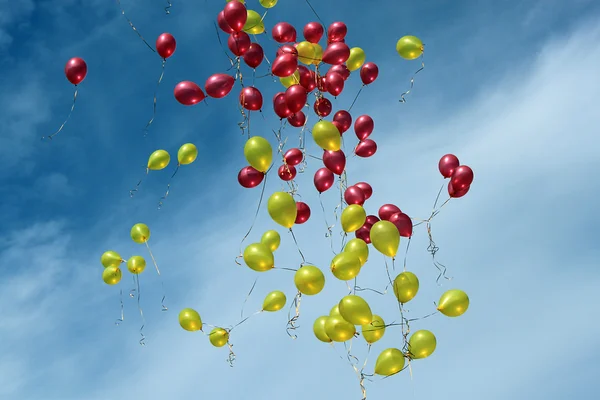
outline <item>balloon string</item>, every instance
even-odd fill
[[[156,53],[156,51],[144,38],[138,30],[133,24],[126,14],[121,4],[121,0],[116,0],[117,3],[120,9],[121,13],[124,17],[132,29],[145,44],[150,50]]]
[[[170,8],[172,7],[172,3],[171,1],[167,1],[167,5],[164,9],[167,16],[168,15],[171,13]]]
[[[328,34],[325,24],[314,8],[309,1],[310,0],[305,0],[306,3],[312,11],[319,21],[323,26],[325,29],[325,34],[328,39]]]
[[[300,291],[298,291],[289,309],[288,314],[288,320],[287,324],[286,331],[289,337],[293,339],[297,339],[297,335],[291,332],[296,330],[299,326],[295,325],[300,315],[300,306],[302,295]],[[292,309],[295,309],[295,314],[292,318],[291,315]]]
[[[138,191],[141,184],[145,176],[147,176],[149,172],[149,168],[146,168],[146,172],[138,182],[134,188],[134,189],[129,190],[130,198],[133,198],[134,194]]]
[[[240,319],[244,320],[244,308],[247,302],[254,290],[258,280],[258,277],[257,277],[254,282],[246,297],[243,302],[241,309],[240,315]]]
[[[299,246],[296,238],[292,228],[289,228],[289,231],[295,244],[300,255],[302,259],[302,261],[301,266],[306,264],[306,260],[304,255]]]
[[[242,246],[244,242],[250,234],[256,222],[262,203],[264,196],[268,175],[269,169],[265,174],[263,182],[260,196],[259,200],[252,223],[250,227],[242,239],[240,243],[239,251],[239,255],[234,260],[236,264],[241,266],[241,264],[238,260],[239,258],[243,258]]]
[[[366,388],[364,385],[364,379],[362,371],[358,369],[357,365],[359,362],[358,358],[352,354],[352,341],[350,341],[350,345],[348,347],[347,342],[344,342],[344,346],[346,350],[347,354],[347,359],[357,376],[359,380],[360,389],[361,389],[362,396],[361,400],[367,400],[367,395]],[[366,359],[365,362],[366,364]]]
[[[227,343],[229,351],[227,362],[229,363],[230,367],[233,367],[236,359],[236,355],[233,351],[233,345],[228,341]]]
[[[332,229],[334,225],[329,225],[324,205],[323,203],[322,194],[323,193],[319,192],[319,200],[323,215],[323,216],[327,231],[325,234],[325,238],[329,238],[331,251],[332,251],[334,255],[338,255],[337,254],[333,247],[333,242]]]
[[[363,84],[357,93],[353,101],[348,109],[348,112],[352,109],[356,102],[363,89],[363,88],[367,85]]]
[[[173,179],[177,173],[181,165],[179,162],[174,172],[170,178],[169,180],[165,194],[161,198],[159,201],[158,205],[158,209],[161,209],[162,206],[164,201],[168,196],[170,192],[171,183]]]
[[[153,122],[155,118],[156,114],[157,98],[157,93],[164,76],[166,61],[168,60],[164,59],[163,58],[162,64],[161,73],[159,78],[154,92],[153,103],[153,113],[152,117],[147,123],[147,124],[144,129],[144,137],[147,136],[149,127]]]
[[[115,321],[115,325],[119,326],[122,321],[123,323],[124,319],[124,310],[123,297],[122,290],[121,288],[119,293],[120,309],[120,318]]]
[[[407,258],[409,250],[412,237],[412,234],[408,239],[407,241],[407,245],[404,257],[403,268],[404,273],[406,270]]]
[[[161,303],[162,311],[166,311],[169,309],[165,306],[164,302],[166,297],[166,292],[164,286],[164,282],[161,275],[158,265],[147,241],[145,242],[144,242],[146,246],[152,261],[154,265],[158,275],[160,279],[163,292],[163,296],[161,300]]]
[[[232,68],[234,66],[234,62],[227,52],[221,40],[218,26],[217,26],[216,22],[213,21],[218,41],[222,50],[227,57],[230,62]]]
[[[405,96],[409,94],[412,90],[414,86],[414,81],[417,74],[423,70],[425,66],[424,61],[424,54],[423,52],[420,58],[421,58],[421,66],[413,75],[410,80],[410,88],[405,92],[400,95],[401,99],[398,101],[401,103],[406,103],[406,101]]]
[[[142,320],[142,324],[139,331],[141,336],[140,342],[139,340],[140,345],[145,346],[145,337],[143,333],[143,331],[145,324],[145,319],[141,305],[140,301],[141,297],[140,285],[139,280],[139,276],[138,274],[134,274],[134,280],[136,284],[137,296],[137,303],[139,312]]]
[[[54,136],[61,132],[69,120],[74,110],[78,93],[78,88],[76,84],[73,98],[72,105],[69,112],[67,117],[59,128],[56,132],[48,136],[43,136],[41,139],[43,140],[47,138],[47,139],[52,140]]]

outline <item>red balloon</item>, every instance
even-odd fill
[[[345,190],[344,195],[344,199],[348,205],[352,204],[363,205],[366,199],[365,193],[357,186],[353,185],[355,186],[350,186]]]
[[[240,185],[246,188],[253,188],[259,185],[263,181],[265,174],[257,170],[251,166],[246,166],[239,171],[238,176],[238,181]]]
[[[365,196],[365,200],[369,199],[372,196],[373,190],[370,184],[369,184],[365,182],[359,182],[354,185],[354,186],[359,187],[363,192]]]
[[[215,98],[222,98],[226,96],[231,90],[236,80],[231,76],[226,74],[218,73],[214,74],[208,78],[205,84],[205,89],[208,96]]]
[[[306,203],[299,201],[297,203],[296,201],[297,215],[295,220],[295,224],[302,224],[306,222],[310,217],[311,213],[311,211],[309,207]]]
[[[377,222],[381,220],[376,216],[374,215],[368,215],[365,222],[364,226],[371,227]]]
[[[332,105],[330,101],[326,98],[322,97],[322,98],[317,99],[314,104],[314,110],[316,114],[320,117],[326,117],[331,113],[332,109]]]
[[[244,52],[243,57],[244,62],[250,67],[254,69],[258,67],[262,62],[264,58],[264,51],[262,47],[257,43],[251,43],[250,46],[246,52]]]
[[[156,39],[156,50],[159,55],[164,59],[166,59],[173,55],[176,48],[176,40],[171,34],[167,33],[163,33]]]
[[[221,30],[228,34],[235,32],[228,24],[225,19],[224,12],[223,10],[218,14],[217,19],[217,23]]]
[[[303,33],[304,37],[308,42],[313,43],[318,43],[321,39],[324,33],[324,28],[320,23],[316,22],[309,22],[304,26]]]
[[[342,174],[345,168],[346,164],[346,156],[342,150],[332,151],[325,150],[323,156],[323,162],[326,168],[332,172],[338,175]]]
[[[392,215],[396,214],[397,213],[401,213],[401,210],[396,206],[392,204],[383,204],[379,209],[378,214],[380,219],[383,220],[389,221]]]
[[[225,22],[235,31],[238,32],[242,31],[245,24],[247,20],[247,10],[244,4],[236,0],[227,3],[223,10]]]
[[[235,32],[229,35],[228,42],[228,47],[232,53],[236,56],[243,56],[249,49],[252,43],[248,34],[244,32]],[[234,3],[233,2],[227,3],[229,4]]]
[[[288,122],[294,127],[302,127],[305,125],[306,121],[306,116],[302,111],[298,111],[300,112],[295,113],[287,118]]]
[[[297,57],[289,53],[285,53],[277,57],[273,62],[271,68],[272,74],[278,77],[287,77],[291,75],[295,72],[298,67],[298,61]]]
[[[281,118],[287,118],[294,114],[289,109],[287,105],[285,97],[285,93],[279,92],[274,96],[273,101],[273,107],[276,114]]]
[[[205,95],[200,87],[196,83],[189,81],[182,81],[176,85],[174,91],[174,95],[177,101],[183,105],[190,106],[198,103],[205,99]]]
[[[83,59],[78,57],[69,59],[65,66],[65,76],[72,84],[77,85],[82,82],[85,78],[87,74],[87,65]]]
[[[364,140],[359,142],[355,149],[355,154],[360,157],[367,158],[371,156],[376,153],[377,149],[377,145],[376,142],[370,139],[366,139]]]
[[[412,221],[409,216],[401,212],[399,212],[394,214],[389,218],[389,222],[392,222],[397,228],[399,232],[401,237],[412,237],[413,227]]]
[[[364,85],[368,85],[376,80],[378,76],[378,68],[376,64],[372,62],[367,62],[361,67],[360,72],[360,76],[362,81]]]
[[[340,136],[342,136],[342,129],[341,124],[337,121],[333,120],[335,121],[332,121],[332,123],[337,129],[340,133]]]
[[[314,71],[309,70],[306,66],[299,65],[298,70],[300,77],[300,83],[309,93],[315,89],[316,85],[316,76]]]
[[[453,186],[451,180],[448,184],[448,192],[451,198],[458,198],[462,197],[467,194],[470,188],[470,186],[466,186],[468,187],[461,189],[463,190],[455,190]]]
[[[461,165],[454,170],[450,180],[455,191],[461,191],[466,188],[470,186],[473,181],[474,177],[473,172],[471,168],[465,165]]]
[[[314,185],[317,190],[321,193],[325,192],[326,190],[330,189],[334,182],[334,174],[329,169],[325,168],[321,168],[317,170],[314,176]]]
[[[325,50],[323,54],[322,61],[328,64],[338,65],[342,64],[347,61],[350,55],[350,50],[348,46],[344,43],[340,42],[334,42],[328,46]]]
[[[344,80],[342,76],[338,73],[334,72],[328,72],[326,81],[327,91],[334,96],[338,96],[343,90],[344,86]]]
[[[239,97],[240,104],[246,109],[252,111],[257,111],[261,109],[263,104],[263,98],[261,92],[257,88],[250,86],[251,87],[246,87],[241,90]]]
[[[300,149],[296,148],[291,148],[284,153],[284,159],[286,164],[293,166],[295,166],[301,163],[304,157],[303,153]]]
[[[363,225],[362,227],[358,229],[355,233],[356,238],[361,239],[367,243],[368,244],[372,243],[371,242],[370,235],[371,226],[368,227]]]
[[[286,22],[279,22],[273,26],[272,31],[272,35],[274,40],[279,43],[292,43],[296,41],[296,31],[294,27],[290,24]]]
[[[342,22],[335,22],[328,26],[328,40],[332,42],[338,42],[343,41],[347,33],[347,26]]]
[[[352,124],[352,118],[349,112],[344,110],[340,110],[334,114],[333,121],[338,123],[338,125],[336,125],[340,131],[340,133],[343,133],[349,129]]]
[[[305,88],[298,84],[293,85],[289,86],[285,93],[285,97],[286,103],[290,111],[294,113],[301,111],[306,104],[307,100],[307,93]]]
[[[295,167],[291,165],[284,164],[280,166],[278,170],[278,174],[281,179],[285,181],[290,181],[296,177],[297,172]]]
[[[446,178],[450,178],[452,175],[455,169],[459,167],[460,163],[458,159],[455,155],[451,154],[445,154],[440,160],[438,164],[438,168],[441,174]]]
[[[334,65],[328,70],[328,74],[334,72],[338,73],[345,79],[343,80],[347,80],[350,75],[350,72],[346,65],[342,64],[338,65]]]
[[[276,53],[276,56],[279,56],[285,54],[291,54],[297,57],[298,57],[298,53],[297,48],[291,45],[281,45],[283,46],[279,47]]]
[[[368,138],[371,134],[374,128],[374,121],[370,116],[366,115],[360,115],[356,120],[354,125],[354,129],[355,133],[359,140],[364,140]]]

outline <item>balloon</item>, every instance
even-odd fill
[[[149,157],[147,164],[147,170],[161,170],[168,166],[170,162],[170,156],[168,152],[164,150],[155,150]]]
[[[200,316],[196,310],[189,308],[184,308],[179,314],[179,323],[181,327],[185,330],[190,331],[195,331],[202,330],[202,321]]]
[[[444,178],[450,178],[452,175],[455,169],[459,167],[460,163],[458,159],[455,155],[451,154],[445,154],[440,160],[438,164],[438,168],[440,172]]]
[[[267,245],[260,243],[253,243],[246,247],[243,253],[243,257],[244,261],[248,267],[255,271],[260,272],[264,272],[274,268],[274,258],[273,254]]]
[[[87,64],[83,59],[78,57],[73,58],[69,59],[65,66],[64,72],[66,77],[71,84],[77,85],[82,82],[85,78],[87,74]]]
[[[334,22],[328,26],[328,40],[332,42],[338,42],[342,41],[345,37],[347,33],[347,26],[342,22]]]
[[[330,311],[329,316],[333,317],[338,316],[336,317],[341,317],[341,315],[339,311],[339,302],[332,307]]]
[[[112,251],[107,251],[102,254],[101,259],[100,261],[104,268],[111,267],[116,267],[118,268],[123,261],[124,263],[124,261],[120,255],[120,254],[116,252],[111,250]]]
[[[328,121],[322,120],[316,123],[313,127],[312,131],[312,135],[315,142],[318,146],[325,150],[334,151],[340,150],[341,144],[341,138],[339,132],[333,123]]]
[[[319,316],[315,321],[313,325],[313,331],[317,339],[325,343],[331,343],[332,341],[327,334],[325,329],[326,321],[327,321],[329,317],[327,316]]]
[[[372,344],[376,342],[382,338],[385,332],[385,322],[381,317],[377,315],[373,315],[371,322],[367,324],[363,324],[361,328],[363,337],[367,343]]]
[[[338,73],[334,72],[329,72],[327,75],[326,85],[327,87],[327,91],[334,96],[338,96],[342,92],[344,88],[344,80],[342,76]]]
[[[189,81],[182,81],[176,85],[174,91],[174,95],[177,101],[183,105],[190,106],[198,103],[205,99],[205,95],[199,86],[193,82]]]
[[[304,26],[303,33],[305,39],[309,42],[314,43],[318,43],[321,39],[324,33],[324,29],[322,25],[318,22],[309,22]]]
[[[459,191],[463,190],[469,187],[473,181],[474,177],[473,172],[471,168],[465,165],[461,165],[454,170],[450,182],[454,190]]]
[[[320,269],[311,265],[305,265],[297,270],[294,277],[294,283],[299,292],[305,295],[315,295],[319,293],[323,290],[325,283],[325,277]]]
[[[354,185],[354,186],[359,188],[363,191],[365,198],[365,200],[369,199],[372,195],[373,191],[372,187],[367,183],[365,182],[359,182]]]
[[[408,302],[414,298],[418,292],[419,288],[419,281],[417,277],[414,273],[408,271],[404,271],[398,275],[395,279],[393,283],[393,288],[394,294],[399,302],[404,304]]]
[[[391,217],[393,215],[397,213],[401,213],[401,210],[396,206],[392,204],[383,204],[379,209],[378,214],[380,219],[388,221]]]
[[[346,62],[346,65],[349,71],[354,71],[359,69],[365,63],[366,59],[366,55],[363,49],[358,47],[350,48],[350,53],[348,58]]]
[[[296,84],[300,83],[300,74],[297,68],[294,73],[291,75],[284,77],[280,77],[279,79],[281,83],[284,87],[288,88],[293,85]]]
[[[314,185],[317,190],[322,193],[329,189],[333,185],[334,179],[334,175],[329,169],[325,168],[321,168],[316,171],[314,178]]]
[[[315,49],[315,54],[314,58],[312,62],[313,65],[318,65],[322,62],[323,54],[323,49],[319,44],[315,43],[313,43],[314,51]]]
[[[305,114],[301,111],[297,112],[287,118],[288,122],[294,127],[302,127],[304,126],[306,122],[306,118]]]
[[[271,252],[272,252],[276,251],[279,247],[281,242],[281,238],[278,232],[274,230],[269,230],[264,233],[261,238],[260,243],[261,243],[267,246]]]
[[[348,186],[344,193],[344,199],[347,204],[356,204],[362,206],[365,201],[365,195],[363,191],[359,187],[355,186]]]
[[[372,62],[367,62],[361,67],[360,72],[361,81],[362,81],[364,85],[368,85],[376,80],[378,76],[379,71],[377,65]]]
[[[225,11],[221,11],[218,15],[217,20],[218,25],[225,33],[230,34],[234,32],[235,32],[227,23],[225,19],[224,12]]]
[[[468,296],[464,291],[457,289],[453,289],[445,292],[441,297],[438,304],[437,310],[446,316],[451,317],[456,317],[460,316],[466,312],[469,306],[470,301]]]
[[[427,330],[419,330],[412,334],[409,340],[409,357],[412,359],[420,359],[429,357],[436,349],[436,338],[433,333]]]
[[[371,156],[376,153],[377,149],[377,146],[376,142],[370,139],[366,139],[364,140],[359,142],[354,151],[356,155],[362,157],[367,158]]]
[[[378,221],[371,227],[370,234],[370,238],[374,247],[380,252],[385,255],[392,258],[396,256],[400,240],[399,232],[394,224],[388,221]]]
[[[278,172],[278,176],[284,181],[290,181],[294,179],[296,176],[297,172],[296,167],[285,164],[284,164],[279,167]]]
[[[374,121],[370,116],[366,115],[360,115],[356,120],[354,125],[354,129],[355,133],[359,140],[365,140],[370,136],[374,129]]]
[[[316,85],[316,78],[313,71],[308,70],[308,68],[302,65],[298,65],[298,70],[300,77],[300,84],[309,92],[315,89]]]
[[[290,229],[294,224],[296,219],[297,213],[296,203],[291,194],[284,192],[275,192],[270,197],[267,204],[268,213],[273,220],[284,227]]]
[[[261,92],[255,87],[250,86],[242,89],[240,93],[239,100],[241,105],[246,109],[252,111],[257,111],[261,109],[263,102],[263,98]]]
[[[355,326],[351,323],[345,320],[340,316],[329,316],[325,322],[325,330],[327,335],[332,341],[339,342],[344,342],[354,337],[356,330]]]
[[[273,7],[277,4],[278,0],[259,0],[259,2],[263,7],[268,9]]]
[[[271,69],[272,74],[279,77],[287,77],[293,75],[297,69],[298,65],[298,58],[292,54],[288,53],[285,53],[276,57],[272,64]]]
[[[279,43],[292,43],[296,41],[296,31],[294,27],[290,24],[286,22],[279,22],[273,26],[272,31],[272,36],[275,41]]]
[[[361,267],[361,263],[360,258],[356,253],[352,252],[341,252],[336,255],[332,260],[330,266],[332,273],[336,278],[341,280],[346,281],[353,279],[357,276],[360,271]]]
[[[298,201],[300,202],[296,202],[297,211],[297,215],[295,220],[295,224],[302,224],[306,222],[310,217],[311,213],[311,211],[309,207],[306,203],[302,202]]]
[[[341,134],[348,130],[350,127],[352,123],[352,118],[349,112],[344,110],[340,110],[334,114],[333,121],[338,123],[339,125],[340,134]]]
[[[296,148],[291,148],[284,153],[284,159],[286,164],[294,166],[298,165],[302,162],[304,158],[304,154],[303,153],[300,149]]]
[[[260,136],[253,136],[245,142],[244,151],[244,155],[249,164],[258,171],[265,173],[269,168],[272,162],[272,148],[268,140]]]
[[[223,10],[224,14],[224,18],[228,25],[236,32],[241,32],[247,20],[247,10],[243,3],[236,1],[229,1]]]
[[[245,0],[226,0],[226,2],[235,1],[239,1],[243,4],[245,4]]]
[[[121,270],[117,267],[113,266],[109,266],[104,269],[102,274],[102,278],[105,283],[109,285],[115,285],[119,283],[122,278],[122,274]]]
[[[240,185],[246,188],[253,188],[259,185],[263,181],[265,174],[259,171],[251,166],[246,166],[239,171],[238,176],[238,181]]]
[[[248,34],[242,31],[243,32],[237,32],[231,33],[228,39],[228,47],[232,53],[236,56],[243,56],[247,52],[251,45],[251,40]]]
[[[263,33],[265,29],[264,24],[262,18],[260,14],[253,10],[247,10],[247,19],[245,25],[244,23],[243,31],[247,33],[257,35]]]
[[[226,74],[218,73],[210,76],[207,80],[205,84],[205,89],[208,96],[215,98],[222,98],[226,96],[231,90],[235,82],[234,77]]]
[[[452,182],[448,182],[448,192],[450,197],[453,198],[458,198],[462,197],[467,194],[470,188],[470,186],[465,187],[461,190],[455,190],[452,184]]]
[[[402,352],[396,348],[388,348],[380,353],[376,361],[375,370],[375,374],[385,376],[389,376],[395,374],[399,372],[404,368],[405,362],[404,356]]]
[[[163,33],[159,35],[156,41],[156,50],[159,55],[164,59],[166,59],[173,55],[173,54],[176,49],[176,40],[171,34],[167,33]]]
[[[138,274],[142,273],[145,269],[146,265],[146,262],[144,258],[140,256],[131,256],[127,262],[127,267],[129,271],[133,274]]]
[[[276,52],[276,57],[280,56],[284,54],[291,54],[295,56],[297,59],[298,55],[298,50],[292,45],[285,44],[281,46],[280,46]]]
[[[373,317],[371,309],[367,302],[362,297],[355,295],[348,295],[343,297],[339,303],[339,310],[342,317],[347,321],[355,325],[362,325],[370,323]]]
[[[350,49],[345,43],[341,42],[334,42],[328,46],[323,54],[322,60],[324,63],[336,65],[342,64],[348,60],[350,53]]]
[[[341,149],[336,151],[332,151],[324,150],[323,158],[323,162],[326,168],[327,168],[335,174],[340,175],[342,174],[345,168],[346,164],[346,157],[343,151]]]
[[[360,261],[361,267],[366,263],[369,255],[369,251],[367,243],[364,240],[357,238],[348,241],[344,248],[343,252],[353,253],[358,256]]]
[[[326,98],[325,97],[321,97],[316,100],[313,107],[316,114],[321,118],[326,117],[331,113],[332,109],[332,105],[330,101]],[[338,131],[336,127],[336,133],[339,137],[339,129]]]
[[[363,240],[368,244],[372,243],[371,242],[370,235],[371,226],[363,225],[362,227],[358,229],[355,233],[356,238]]]
[[[273,107],[276,114],[282,119],[287,118],[294,114],[288,107],[286,100],[285,93],[279,92],[274,96],[273,101]]]
[[[328,71],[328,73],[333,72],[339,73],[346,81],[348,79],[350,75],[350,71],[347,67],[346,65],[342,64],[338,65],[333,65]]]
[[[414,36],[407,35],[399,39],[396,45],[396,49],[399,55],[403,58],[408,60],[412,60],[418,58],[423,52],[424,46],[421,40]]]
[[[130,233],[130,236],[134,242],[138,244],[142,244],[146,243],[149,239],[151,234],[149,228],[146,224],[138,223],[132,226]]]
[[[213,328],[209,334],[209,340],[212,345],[218,348],[225,346],[228,343],[229,339],[229,332],[222,328],[216,327],[214,328]]]
[[[191,143],[186,143],[179,148],[177,155],[179,165],[187,165],[193,163],[196,159],[198,155],[198,150],[196,146]]]
[[[377,216],[373,215],[368,215],[366,220],[365,225],[368,225],[369,229],[373,225],[380,220]]]
[[[315,58],[315,49],[312,43],[307,41],[303,41],[295,45],[298,52],[298,60],[304,64],[308,65],[312,63]]]
[[[342,212],[340,220],[341,220],[342,229],[347,233],[355,231],[362,227],[366,220],[366,213],[365,209],[361,206],[356,204],[351,204],[345,208]]]
[[[301,111],[306,104],[307,98],[307,94],[306,89],[299,84],[294,84],[287,89],[285,93],[285,97],[286,103],[290,111],[294,113]]]
[[[264,311],[273,312],[281,310],[285,306],[286,302],[286,296],[283,292],[279,291],[271,291],[265,298],[263,302],[262,310]]]
[[[409,216],[405,214],[400,212],[401,213],[396,213],[392,215],[388,220],[393,223],[397,228],[401,237],[412,237],[413,227],[412,221]]]
[[[244,62],[250,67],[254,69],[258,67],[262,62],[264,58],[264,51],[262,47],[257,43],[251,43],[249,48],[244,52],[243,57]]]

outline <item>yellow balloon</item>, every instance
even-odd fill
[[[317,65],[319,65],[322,61],[323,53],[323,49],[318,43],[314,43],[311,45],[313,45],[315,52],[315,54],[312,64]]]
[[[146,265],[146,263],[145,259],[141,256],[131,256],[127,262],[127,267],[129,271],[133,274],[138,274],[142,273],[145,269]]]
[[[359,256],[355,253],[349,252],[341,252],[334,257],[330,265],[330,268],[333,274],[336,278],[341,280],[346,281],[353,279],[359,274],[361,268]]]
[[[259,2],[263,7],[268,9],[273,7],[277,4],[278,0],[259,0]]]
[[[424,46],[421,40],[414,36],[408,35],[399,39],[396,45],[396,49],[399,55],[403,58],[409,60],[413,60],[419,57],[423,52]]]
[[[150,170],[161,170],[165,168],[170,162],[170,156],[168,152],[164,150],[155,150],[150,156],[148,160],[147,167]]]
[[[274,230],[269,230],[262,235],[260,242],[268,247],[271,252],[272,252],[276,251],[279,247],[281,242],[281,238],[278,232]]]
[[[329,316],[325,322],[325,330],[327,335],[332,341],[339,342],[344,342],[352,338],[356,332],[355,326],[351,323],[347,321],[341,316]]]
[[[453,289],[445,292],[441,297],[437,308],[440,312],[446,316],[451,317],[456,317],[460,316],[466,312],[469,306],[470,301],[468,295],[464,291],[457,289]]]
[[[395,279],[393,283],[393,290],[395,295],[397,299],[400,303],[406,303],[413,299],[416,295],[419,289],[419,281],[416,275],[411,272],[406,271],[399,274]]]
[[[298,60],[304,64],[309,65],[314,61],[315,57],[315,48],[313,44],[307,41],[302,41],[295,46],[298,52]]]
[[[393,223],[384,220],[376,222],[371,228],[370,235],[371,242],[376,249],[383,254],[389,257],[394,257],[396,256],[400,241],[399,231]]]
[[[284,192],[275,192],[270,197],[267,204],[267,209],[270,216],[275,222],[286,228],[291,228],[295,222],[297,214],[297,210],[296,203],[291,194]]]
[[[260,272],[264,272],[274,268],[274,258],[273,254],[270,250],[265,244],[259,243],[254,243],[247,246],[244,251],[243,256],[244,261],[248,267],[255,271]]]
[[[362,297],[355,295],[348,295],[343,297],[339,303],[339,310],[342,317],[347,321],[355,325],[363,325],[372,322],[373,317],[371,309],[367,302]]]
[[[339,309],[339,303],[337,304],[335,304],[330,311],[329,316],[333,316],[332,317],[336,316],[341,317],[341,315]]]
[[[142,223],[137,223],[131,228],[130,235],[132,239],[135,243],[142,244],[146,243],[150,237],[150,231],[147,225]]]
[[[420,359],[429,357],[436,349],[436,338],[433,333],[427,330],[419,330],[412,334],[409,340],[409,350],[410,358],[415,359]]]
[[[341,217],[341,222],[342,228],[346,233],[354,232],[363,226],[366,220],[367,215],[365,209],[360,205],[355,204],[351,204],[345,208],[342,212]]]
[[[102,274],[102,278],[105,283],[109,285],[115,285],[119,283],[122,277],[122,275],[121,270],[117,267],[113,266],[109,266],[104,269]]]
[[[321,341],[326,343],[330,343],[332,342],[331,338],[327,335],[325,328],[326,323],[329,317],[327,316],[322,316],[318,318],[314,321],[313,327],[313,331],[317,339]]]
[[[366,55],[363,49],[358,47],[350,48],[350,55],[346,62],[346,67],[347,65],[348,70],[353,71],[360,69],[366,60]]]
[[[340,150],[341,146],[341,136],[339,131],[333,123],[325,120],[321,120],[314,125],[312,131],[312,135],[315,142],[318,146],[325,150],[334,151]]]
[[[209,334],[209,340],[212,345],[216,347],[222,347],[226,345],[228,343],[229,339],[229,332],[223,328],[215,327]]]
[[[347,242],[344,248],[344,252],[348,252],[356,254],[360,258],[361,268],[365,264],[368,258],[369,254],[369,249],[367,243],[363,240],[359,238],[354,238]]]
[[[325,279],[324,275],[320,269],[311,265],[305,265],[297,270],[294,277],[294,282],[297,289],[304,295],[315,295],[319,293],[323,290],[325,283]]]
[[[300,82],[300,77],[299,72],[297,69],[292,75],[285,77],[281,77],[279,78],[282,85],[287,88],[295,84],[299,84]]]
[[[272,162],[272,148],[268,140],[260,136],[255,136],[248,139],[244,147],[244,155],[249,164],[254,168],[261,172],[266,172],[269,168]]]
[[[273,312],[281,310],[285,306],[286,302],[286,296],[283,292],[279,291],[272,291],[265,297],[262,308],[263,311]]]
[[[184,308],[179,314],[179,321],[180,325],[184,330],[191,331],[195,331],[202,330],[202,321],[200,316],[196,310],[189,308]]]
[[[101,264],[105,267],[103,268],[112,267],[119,267],[120,265],[123,261],[122,257],[117,252],[110,250],[112,251],[107,251],[102,254],[101,259]]]
[[[178,159],[178,163],[181,165],[187,165],[193,163],[196,159],[198,155],[198,149],[194,144],[190,143],[186,143],[181,146],[178,151],[177,155]]]
[[[373,315],[372,321],[370,323],[362,325],[362,335],[366,342],[370,344],[374,343],[381,339],[385,332],[385,322],[381,317],[377,315]]]
[[[389,376],[399,372],[404,368],[405,360],[403,353],[399,349],[395,348],[388,348],[380,353],[376,361],[375,370],[374,372],[379,375],[385,376]]]
[[[247,19],[245,24],[243,28],[243,31],[249,34],[255,34],[255,35],[263,33],[265,29],[264,26],[261,15],[255,11],[247,9]]]

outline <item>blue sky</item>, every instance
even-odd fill
[[[322,295],[302,300],[299,338],[293,342],[285,333],[286,313],[259,315],[233,331],[232,340],[238,359],[233,369],[226,362],[227,350],[213,348],[202,334],[182,331],[176,320],[179,309],[193,306],[209,324],[228,326],[238,321],[241,304],[257,275],[233,263],[241,239],[251,223],[260,191],[239,188],[235,174],[245,163],[242,151],[244,140],[238,129],[237,86],[229,97],[188,108],[177,104],[171,90],[182,79],[202,84],[212,73],[225,72],[229,65],[218,44],[212,23],[222,3],[174,1],[171,15],[164,15],[164,1],[121,1],[131,19],[151,44],[162,31],[174,34],[179,46],[169,61],[159,93],[157,117],[145,139],[142,130],[152,113],[152,98],[161,63],[126,24],[114,2],[65,0],[61,1],[0,1],[0,84],[0,198],[0,399],[175,399],[200,395],[241,399],[270,398],[360,398],[357,377],[333,350],[315,339],[310,326],[347,292],[327,271],[331,257],[319,204],[311,184],[315,161],[298,181],[304,199],[314,211],[310,221],[295,229],[301,249],[327,273],[328,285]],[[596,241],[600,219],[595,200],[600,194],[597,94],[600,89],[600,8],[590,0],[562,1],[365,2],[332,0],[312,3],[326,24],[340,19],[349,26],[348,44],[365,48],[368,59],[380,65],[380,78],[359,97],[352,115],[368,114],[374,118],[378,152],[372,159],[351,159],[348,166],[349,181],[369,181],[375,189],[366,211],[374,214],[380,204],[394,202],[412,217],[426,217],[442,180],[437,171],[438,157],[451,151],[476,171],[470,194],[447,205],[432,224],[440,258],[455,280],[438,288],[423,227],[416,228],[407,266],[421,278],[421,291],[411,306],[411,316],[426,315],[443,290],[459,286],[471,296],[471,308],[461,319],[437,317],[413,323],[413,329],[429,329],[438,336],[438,348],[431,358],[413,362],[413,377],[406,373],[367,385],[369,398],[562,399],[593,399],[598,390],[599,325],[593,307],[600,282]],[[129,228],[136,222],[146,222],[152,230],[151,245],[163,275],[169,312],[160,313],[161,284],[151,268],[141,277],[147,346],[138,346],[140,320],[134,299],[125,298],[125,322],[118,327],[113,324],[119,313],[118,289],[101,282],[100,254],[112,248],[126,257],[146,252],[129,239]],[[141,176],[149,153],[160,147],[174,154],[185,141],[197,144],[200,155],[194,164],[180,168],[164,208],[155,209],[174,166],[150,174],[133,200],[127,194]],[[394,49],[397,39],[407,33],[421,37],[426,45],[426,65],[405,105],[396,102],[419,63],[400,60]],[[57,130],[70,108],[73,91],[63,74],[64,63],[72,56],[84,57],[89,69],[70,122],[51,144],[38,139]],[[278,288],[293,298],[292,274],[282,270],[262,275],[245,310],[259,309],[265,294]],[[300,27],[316,19],[304,2],[281,1],[266,17],[267,28],[283,20]],[[254,116],[251,130],[270,139],[278,123],[268,106],[279,85],[264,78],[256,83],[265,95],[265,119]],[[360,285],[375,287],[386,285],[382,258],[373,248]],[[300,260],[290,237],[281,230],[283,242],[275,257],[278,265],[296,267]],[[364,296],[386,321],[397,318],[391,297]],[[400,331],[391,329],[372,351],[369,370],[379,349],[401,345]],[[275,226],[263,207],[248,243]],[[355,76],[333,108],[347,109],[359,86]],[[324,196],[329,221],[337,199],[332,192]],[[270,177],[266,193],[282,187],[277,179]],[[127,273],[120,287],[127,292],[133,286]],[[274,43],[260,36],[271,59]],[[364,358],[364,346],[355,344],[356,355]],[[261,10],[258,1],[248,1],[250,8]],[[287,130],[293,144],[297,133]],[[319,153],[311,142],[309,153]]]

